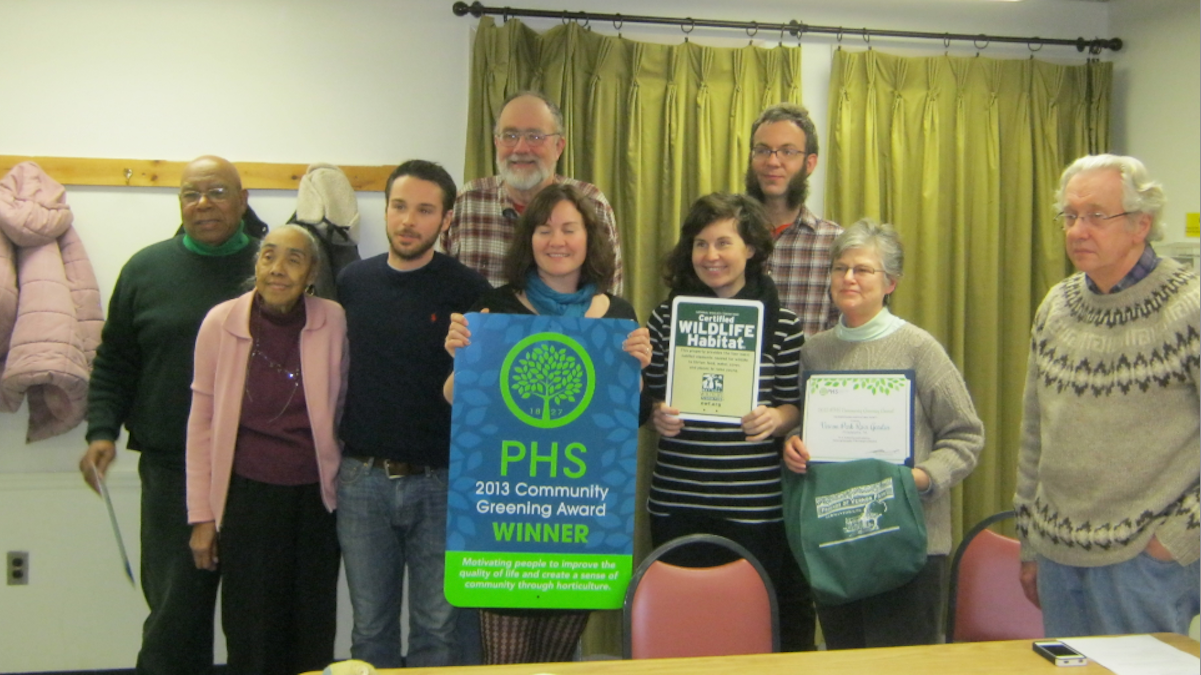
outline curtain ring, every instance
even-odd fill
[[[951,39],[949,33],[945,33],[943,39],[944,49],[948,49],[951,43]]]
[[[1028,49],[1032,52],[1036,52],[1040,51],[1044,46],[1040,38],[1036,36],[1027,44]],[[1037,42],[1037,48],[1034,47],[1035,42]]]
[[[564,26],[565,25],[571,22],[567,9],[562,11],[561,22]]]
[[[581,19],[583,19],[583,23],[579,24],[586,30],[590,30],[590,15],[585,11],[581,10],[579,13]],[[576,22],[578,25],[581,21],[577,18]]]
[[[685,18],[689,23],[686,30],[684,24],[680,24],[680,27],[683,33],[686,35],[690,34],[695,28],[695,20],[690,17]]]
[[[841,43],[843,39],[843,33],[844,35],[843,28],[839,27],[836,34],[836,39],[838,43]]]
[[[979,50],[983,50],[989,46],[989,41],[984,34],[980,34],[979,38],[974,38],[973,41],[974,46]],[[983,46],[980,45],[980,39],[984,40]]]
[[[871,38],[870,33],[868,29],[864,28],[861,36],[867,45],[869,50],[871,50]]]
[[[748,36],[753,39],[758,32],[758,27],[757,22],[752,21],[752,28],[746,29]]]
[[[613,21],[613,25],[616,31],[620,31],[625,22],[623,21],[620,13],[616,13],[616,17]]]

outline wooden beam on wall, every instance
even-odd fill
[[[14,165],[24,161],[34,161],[49,175],[64,185],[109,186],[124,187],[157,187],[178,188],[182,171],[188,161],[90,158],[46,157],[0,155],[0,176],[8,173]],[[295,190],[307,168],[307,164],[283,164],[252,162],[234,162],[240,173],[244,189],[257,189]],[[356,191],[383,191],[388,177],[395,167],[390,166],[341,166]]]

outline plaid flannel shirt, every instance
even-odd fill
[[[495,288],[508,282],[503,276],[503,261],[511,240],[516,220],[504,216],[506,209],[516,210],[498,175],[472,180],[463,187],[456,199],[452,221],[448,229],[440,238],[442,250],[468,267],[482,274]],[[571,178],[555,175],[556,182],[573,186],[593,202],[604,226],[609,230],[616,256],[616,270],[613,288],[609,291],[619,297],[622,293],[622,260],[619,236],[612,208],[602,192],[594,185]]]
[[[829,272],[831,262],[831,251],[834,240],[844,230],[838,224],[818,218],[803,205],[796,221],[777,235],[771,261],[771,275],[777,287],[782,305],[797,314],[801,321],[803,333],[808,337],[833,327],[841,314],[831,300]]]

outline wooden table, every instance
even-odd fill
[[[566,663],[434,668],[384,669],[377,671],[382,675],[663,675],[740,675],[773,673],[837,675],[854,675],[881,673],[889,675],[929,674],[934,673],[962,675],[994,674],[1015,675],[1087,675],[1112,672],[1091,662],[1086,666],[1061,670],[1033,652],[1030,640],[1009,641],[820,652],[672,659],[592,661]],[[1199,655],[1201,644],[1187,637],[1174,634],[1156,634],[1156,638],[1194,655]]]

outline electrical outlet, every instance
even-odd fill
[[[29,572],[29,553],[25,551],[11,551],[7,553],[7,585],[24,585],[28,584]]]

